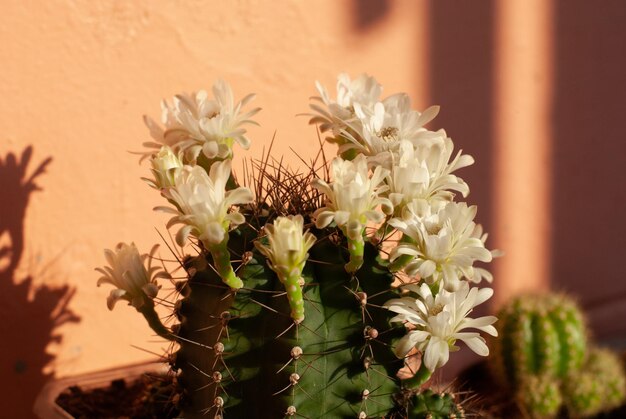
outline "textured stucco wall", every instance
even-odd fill
[[[599,335],[625,331],[614,319],[616,312],[626,313],[623,296],[626,292],[621,263],[626,226],[623,215],[626,208],[622,116],[625,103],[617,88],[626,83],[626,60],[621,53],[625,37],[626,6],[620,0],[603,1],[601,7],[587,1],[552,2],[537,0],[467,2],[358,0],[208,1],[35,0],[4,2],[0,19],[0,334],[0,373],[5,379],[10,417],[28,417],[34,395],[51,375],[63,376],[144,359],[149,356],[134,346],[161,353],[163,348],[131,308],[121,305],[111,313],[104,304],[109,288],[96,288],[94,267],[104,264],[102,249],[123,241],[135,241],[144,252],[160,240],[153,227],[164,229],[165,217],[151,211],[162,199],[139,179],[148,169],[126,150],[137,150],[148,137],[141,115],[159,116],[159,101],[179,92],[208,88],[218,76],[231,82],[237,97],[256,91],[261,128],[251,127],[252,148],[236,156],[258,157],[276,131],[275,153],[298,165],[289,147],[306,157],[318,148],[316,133],[298,113],[306,112],[316,79],[331,87],[338,72],[375,74],[388,93],[407,90],[419,110],[433,103],[443,107],[432,128],[445,127],[460,148],[476,157],[477,164],[462,173],[472,188],[470,202],[479,204],[479,219],[493,235],[493,243],[508,254],[495,264],[497,300],[525,289],[554,287],[574,292],[597,313],[594,328]],[[41,163],[47,170],[29,184],[28,179]]]
[[[38,370],[45,366],[61,376],[143,359],[149,356],[131,345],[161,352],[162,345],[152,343],[151,333],[138,315],[122,304],[110,313],[104,305],[108,287],[96,288],[94,267],[104,264],[102,249],[123,241],[134,241],[145,251],[160,240],[153,227],[163,228],[166,217],[152,213],[153,206],[162,204],[158,195],[139,180],[147,171],[128,150],[137,150],[148,137],[141,115],[160,116],[159,100],[179,92],[208,88],[218,76],[230,81],[238,97],[256,91],[261,127],[249,129],[254,143],[250,151],[238,156],[259,156],[276,130],[276,152],[290,155],[289,145],[305,156],[317,148],[316,132],[299,113],[306,112],[316,79],[332,87],[337,72],[374,73],[390,92],[407,89],[420,103],[421,75],[416,69],[420,51],[419,3],[406,2],[383,8],[380,14],[356,20],[353,2],[253,1],[214,2],[189,0],[152,2],[56,0],[7,2],[0,21],[0,158],[7,160],[9,152],[20,156],[29,145],[34,149],[28,170],[31,174],[46,157],[53,157],[45,173],[34,181],[43,189],[20,198],[29,203],[22,215],[16,206],[10,218],[17,225],[12,239],[7,231],[0,238],[0,246],[9,246],[21,233],[25,242],[18,269],[6,274],[1,299],[17,349],[1,349],[2,375],[32,389],[24,399],[34,396],[44,378]],[[64,285],[76,289],[67,308],[81,318],[79,322],[69,322],[55,329],[63,340],[46,346],[53,326],[47,313],[33,307],[50,307],[64,293],[52,291]],[[22,192],[19,170],[8,170],[2,183]],[[16,311],[24,313],[23,324],[15,325]],[[32,276],[29,298],[26,291],[27,278]],[[32,289],[45,285],[36,297]],[[15,205],[12,197],[1,205]],[[46,351],[56,358],[39,356]],[[7,255],[0,263],[9,264]],[[10,344],[3,335],[3,346]]]

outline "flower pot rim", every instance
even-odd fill
[[[157,372],[167,373],[169,369],[168,365],[161,360],[149,360],[131,364],[74,375],[58,378],[54,378],[46,383],[36,398],[33,409],[34,414],[41,419],[71,419],[75,418],[55,402],[61,393],[68,388],[77,385],[85,389],[92,389],[108,385],[111,381],[121,378],[125,380],[131,380],[140,377],[147,372]]]

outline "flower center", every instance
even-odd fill
[[[386,127],[384,128],[383,128],[377,133],[378,137],[386,141],[390,141],[395,140],[399,130],[395,127]]]
[[[429,315],[431,316],[435,316],[443,311],[444,307],[444,305],[440,303],[438,303],[429,309]]]

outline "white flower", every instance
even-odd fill
[[[405,357],[414,346],[423,353],[422,361],[431,372],[447,363],[450,351],[455,351],[459,349],[455,344],[457,340],[461,340],[478,355],[487,356],[489,351],[484,339],[478,332],[462,332],[466,329],[476,329],[497,337],[497,331],[492,325],[497,319],[493,316],[486,316],[474,319],[468,317],[473,308],[487,300],[492,296],[493,290],[489,288],[470,288],[467,282],[463,282],[457,291],[451,292],[441,289],[434,297],[430,287],[426,284],[405,286],[412,292],[410,296],[390,300],[385,303],[386,308],[398,314],[390,321],[411,324],[414,328],[407,333],[397,344],[395,348],[396,355],[401,358]]]
[[[429,201],[452,201],[454,195],[453,191],[460,192],[464,198],[469,192],[469,188],[463,180],[452,174],[456,170],[471,165],[474,161],[470,155],[461,155],[460,150],[454,159],[450,162],[453,146],[451,138],[442,137],[436,141],[432,141],[426,144],[420,144],[415,148],[409,141],[401,140],[398,148],[397,157],[393,163],[388,184],[390,188],[389,198],[397,211],[410,202],[417,199],[423,199]]]
[[[308,251],[316,240],[315,236],[309,232],[303,233],[303,219],[301,215],[286,217],[278,217],[273,224],[267,224],[265,228],[269,245],[264,245],[259,241],[255,241],[255,246],[267,257],[270,268],[275,271],[281,281],[285,286],[288,301],[291,308],[291,316],[296,324],[300,324],[304,319],[304,302],[302,294],[302,288],[305,282],[301,274],[308,256]]]
[[[315,236],[309,232],[303,233],[303,217],[299,215],[286,217],[278,217],[273,224],[266,224],[265,230],[269,244],[265,245],[258,241],[255,242],[256,247],[268,258],[272,269],[278,273],[286,275],[291,275],[295,274],[300,275],[308,256],[308,250],[312,247],[316,240]]]
[[[152,166],[151,170],[154,176],[154,180],[143,178],[145,180],[152,186],[157,189],[163,189],[171,187],[175,185],[175,180],[177,175],[183,167],[182,159],[173,152],[169,146],[163,146],[150,160]]]
[[[165,130],[147,116],[143,118],[156,142],[147,142],[143,145],[150,148],[159,148],[163,145],[167,145],[177,152],[184,151],[185,163],[193,163],[201,152],[209,159],[218,158],[223,159],[232,157],[232,147],[234,142],[239,143],[246,150],[251,143],[245,134],[246,130],[242,127],[247,124],[257,124],[249,119],[261,109],[255,108],[243,114],[240,109],[255,97],[251,93],[235,104],[231,87],[223,80],[218,80],[213,87],[214,98],[210,99],[207,92],[203,90],[190,95],[182,94],[175,96],[171,105],[164,101],[162,103],[162,122],[165,126]]]
[[[229,211],[233,205],[250,203],[253,199],[252,193],[248,188],[240,187],[226,192],[226,184],[229,178],[231,169],[231,160],[227,160],[211,164],[209,175],[201,166],[185,166],[178,175],[175,181],[175,186],[164,191],[164,195],[178,205],[178,210],[166,207],[159,207],[155,208],[175,215],[168,223],[168,228],[175,224],[184,224],[176,236],[177,243],[182,246],[190,234],[197,238],[207,245],[214,245],[222,242],[231,225],[235,226],[245,222],[243,215],[234,211]]]
[[[404,94],[396,94],[370,107],[364,107],[357,103],[353,106],[358,121],[356,124],[348,125],[349,129],[341,133],[350,141],[340,146],[338,152],[342,153],[352,149],[367,156],[371,164],[381,164],[388,168],[391,161],[391,156],[396,153],[402,140],[408,141],[415,146],[446,137],[444,131],[432,132],[423,127],[435,117],[439,111],[439,107],[435,106],[429,108],[422,113],[412,109],[408,95]]]
[[[337,226],[341,227],[349,238],[354,239],[362,234],[362,228],[366,225],[368,220],[377,223],[382,222],[385,216],[377,209],[380,205],[385,213],[391,213],[393,209],[390,201],[380,196],[388,187],[382,184],[389,171],[381,167],[376,167],[370,179],[368,172],[368,168],[365,156],[360,155],[351,161],[336,157],[331,164],[333,181],[330,185],[318,178],[312,183],[313,187],[327,196],[325,206],[317,210],[314,214],[317,228],[323,228],[327,226],[334,220]]]
[[[318,82],[315,83],[320,96],[310,98],[325,105],[326,109],[315,102],[309,106],[317,113],[310,121],[310,123],[319,123],[321,132],[332,131],[336,137],[348,125],[358,124],[359,120],[355,118],[354,108],[357,103],[364,107],[372,107],[379,99],[382,89],[381,85],[372,77],[365,74],[361,75],[352,81],[347,74],[343,73],[338,76],[337,87],[337,96],[336,100],[331,99],[326,89]]]
[[[110,266],[95,269],[103,275],[98,279],[97,284],[99,286],[104,283],[108,283],[116,287],[107,298],[107,306],[111,311],[118,300],[124,299],[138,309],[144,304],[146,298],[151,299],[155,298],[159,289],[155,278],[171,278],[168,274],[157,266],[151,266],[152,258],[158,246],[154,246],[149,254],[140,255],[134,243],[129,244],[119,243],[113,251],[106,248],[104,255]]]
[[[412,256],[412,260],[404,267],[404,271],[410,276],[418,275],[430,285],[442,280],[446,290],[456,290],[460,285],[460,280],[464,277],[470,280],[476,280],[483,276],[482,271],[477,275],[473,266],[475,261],[490,262],[493,256],[491,252],[485,248],[483,240],[476,236],[476,225],[473,221],[477,210],[476,206],[468,206],[464,203],[451,202],[432,214],[431,207],[426,201],[414,201],[405,208],[403,219],[395,218],[390,220],[389,224],[401,231],[406,239],[391,251],[390,260],[393,261],[403,255]]]
[[[487,270],[483,268],[479,267],[473,267],[473,276],[468,279],[472,282],[477,284],[481,282],[483,279],[490,283],[493,281],[493,275]],[[489,235],[487,233],[483,233],[483,228],[481,224],[476,224],[473,232],[471,237],[480,239],[484,246]],[[505,253],[500,250],[490,250],[491,254],[493,258],[500,257]]]

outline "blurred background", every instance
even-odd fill
[[[430,125],[431,129],[445,128],[457,146],[475,157],[477,164],[460,172],[472,188],[469,201],[479,206],[478,218],[490,234],[489,245],[507,253],[494,263],[494,309],[512,295],[531,290],[557,289],[574,294],[589,314],[592,333],[602,341],[623,342],[626,334],[626,281],[623,267],[626,230],[626,145],[623,126],[626,109],[626,3],[620,0],[396,1],[257,1],[210,2],[197,0],[157,1],[52,0],[4,2],[0,19],[0,371],[4,398],[10,401],[7,417],[29,417],[33,399],[48,379],[140,361],[164,349],[133,309],[122,304],[110,313],[104,303],[110,289],[97,288],[94,267],[104,265],[102,249],[133,240],[146,253],[159,237],[167,218],[151,211],[161,198],[139,179],[149,171],[133,154],[148,137],[141,115],[160,116],[159,101],[180,92],[209,88],[218,76],[232,83],[237,98],[256,91],[261,127],[249,129],[253,144],[249,151],[238,150],[236,159],[259,157],[275,133],[274,153],[299,166],[290,146],[306,157],[317,151],[317,130],[296,114],[306,112],[317,79],[333,91],[337,73],[372,74],[385,86],[384,95],[406,90],[419,111],[433,104],[441,105],[441,113]],[[451,374],[472,359],[462,357],[448,367]]]

